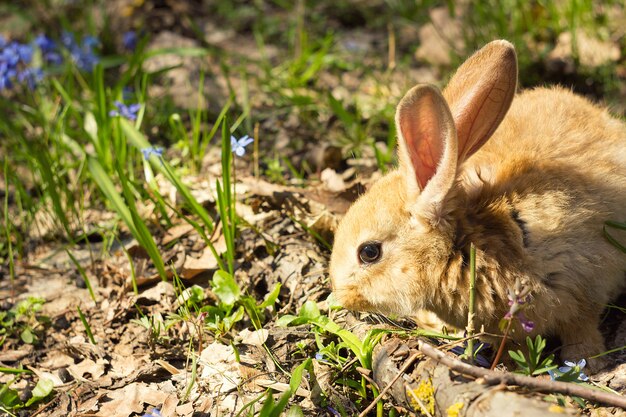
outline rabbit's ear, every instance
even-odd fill
[[[443,97],[436,87],[429,85],[417,85],[406,94],[397,107],[396,116],[396,123],[399,141],[399,155],[400,169],[406,182],[407,192],[407,203],[412,204],[419,195],[421,202],[433,203],[438,207],[455,181],[457,164],[457,143],[453,117]]]
[[[449,106],[455,122],[457,132],[459,151],[459,164],[480,148],[494,132],[504,117],[510,106],[516,91],[518,74],[516,53],[512,44],[503,40],[491,42],[478,51],[461,65],[444,90],[443,94]]]

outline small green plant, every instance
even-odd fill
[[[290,400],[295,394],[301,383],[304,372],[313,373],[311,359],[307,359],[295,368],[291,375],[289,387],[279,398],[277,401],[274,400],[271,389],[255,400],[247,404],[238,414],[237,417],[243,412],[248,411],[248,415],[252,417],[256,415],[260,417],[280,417],[287,406]],[[303,416],[302,411],[298,405],[294,405],[286,412],[288,417],[296,417]],[[259,414],[255,414],[252,407],[255,403],[264,398],[264,402]]]
[[[272,158],[265,158],[264,163],[266,167],[263,174],[267,177],[270,182],[284,184],[285,182],[285,175],[286,169],[281,163],[280,158],[276,157]]]
[[[18,391],[11,388],[11,386],[17,379],[1,385],[0,388],[0,411],[6,412],[9,415],[14,416],[16,415],[11,413],[31,406],[43,401],[51,394],[54,386],[52,381],[48,379],[42,378],[37,383],[35,387],[33,388],[31,396],[26,401],[22,401]],[[4,372],[1,369],[0,372]]]
[[[314,325],[317,329],[338,337],[341,341],[335,345],[326,349],[326,353],[339,360],[339,349],[345,348],[354,354],[362,368],[368,369],[372,369],[372,356],[373,350],[384,334],[389,332],[389,330],[379,329],[372,329],[368,331],[362,340],[348,330],[342,328],[328,317],[322,314],[314,301],[308,300],[302,307],[298,316],[290,315],[283,316],[276,321],[277,326],[284,326],[306,324]],[[355,382],[344,378],[344,383],[353,388],[365,399],[367,398],[367,380],[362,376],[360,383],[352,383]],[[383,405],[380,401],[377,405],[377,415],[382,417],[383,409]],[[377,388],[370,386],[373,397],[377,397],[378,393]]]
[[[213,290],[219,301],[216,305],[208,305],[201,308],[200,311],[205,314],[205,321],[207,329],[219,336],[229,332],[235,323],[243,319],[246,313],[256,329],[260,329],[265,322],[265,309],[274,305],[280,292],[280,284],[276,285],[273,289],[265,298],[262,302],[258,303],[253,297],[243,294],[233,276],[226,271],[220,270],[215,272],[211,285]]]
[[[518,372],[530,376],[534,376],[549,372],[557,368],[553,361],[554,361],[554,353],[542,358],[542,355],[546,345],[546,341],[541,335],[537,335],[534,340],[527,336],[526,338],[526,342],[528,349],[528,355],[526,355],[520,350],[514,351],[510,350],[509,353],[510,357],[515,361],[518,366]]]
[[[149,333],[148,344],[151,350],[154,350],[156,344],[161,342],[167,339],[166,330],[166,326],[161,315],[159,314],[155,314],[147,316],[141,313],[139,309],[140,319],[133,319],[130,321],[146,329]]]
[[[12,308],[7,311],[0,311],[0,337],[1,335],[0,347],[7,337],[15,337],[19,336],[22,342],[29,344],[36,344],[39,340],[39,336],[44,327],[49,325],[50,321],[48,317],[39,314],[45,301],[44,299],[34,297],[30,297],[25,300],[20,301]]]

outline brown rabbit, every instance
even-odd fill
[[[604,342],[598,328],[602,308],[621,292],[625,279],[626,257],[604,239],[602,229],[604,220],[624,220],[626,209],[626,128],[604,110],[562,88],[539,88],[516,95],[517,65],[514,47],[503,40],[491,42],[468,59],[457,71],[442,94],[432,85],[417,85],[404,96],[397,108],[396,121],[399,143],[399,168],[385,175],[354,203],[338,227],[330,265],[331,281],[337,298],[346,308],[412,317],[422,309],[434,312],[445,322],[460,329],[466,325],[469,299],[469,246],[472,241],[477,247],[476,317],[478,326],[483,324],[488,332],[497,332],[500,320],[508,310],[507,290],[519,279],[530,285],[532,298],[524,314],[535,323],[533,334],[558,335],[563,345],[561,357],[575,360],[604,352]],[[512,336],[522,341],[526,334],[518,329]]]

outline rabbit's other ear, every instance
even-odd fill
[[[512,44],[504,40],[491,41],[464,62],[458,69],[442,93],[449,106],[455,122],[457,132],[459,152],[459,164],[465,160],[479,149],[490,137],[503,119],[510,106],[516,91],[518,74],[516,53]]]
[[[429,85],[418,85],[405,94],[398,106],[396,112],[396,121],[399,143],[398,153],[400,166],[407,189],[407,202],[410,206],[415,202],[418,196],[420,201],[439,206],[455,181],[457,165],[457,144],[454,121],[444,98],[436,87]]]

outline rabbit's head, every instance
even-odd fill
[[[456,179],[460,164],[480,148],[494,132],[510,107],[517,86],[517,62],[513,46],[505,41],[493,41],[477,52],[459,68],[442,95],[436,87],[429,85],[417,85],[406,94],[397,107],[396,122],[398,137],[399,168],[383,177],[355,202],[342,220],[337,230],[330,266],[331,281],[337,300],[347,308],[408,316],[423,308],[432,309],[432,301],[439,296],[441,291],[454,290],[454,282],[444,282],[456,231],[455,212],[459,206],[457,196],[463,192]]]

